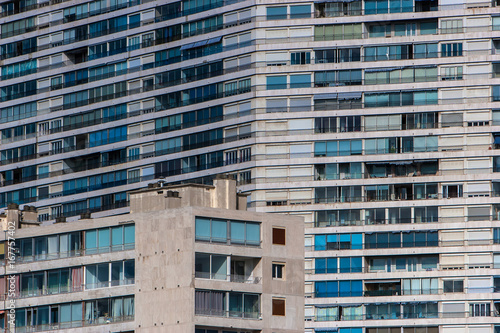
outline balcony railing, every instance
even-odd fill
[[[487,311],[478,313],[464,312],[429,312],[425,313],[421,312],[415,313],[401,313],[397,312],[391,313],[390,312],[384,313],[368,314],[332,315],[323,315],[307,316],[305,321],[350,321],[369,320],[373,320],[418,319],[464,318],[483,317],[500,317],[500,313],[497,311]]]
[[[47,331],[60,330],[101,325],[133,321],[134,319],[134,315],[127,316],[105,317],[95,319],[56,323],[40,325],[26,326],[16,326],[15,331],[17,333],[46,332]],[[8,331],[0,330],[0,332],[6,332]]]
[[[42,296],[57,295],[70,293],[81,292],[87,290],[101,288],[105,288],[117,286],[131,285],[135,283],[135,279],[130,279],[115,280],[92,284],[86,284],[71,286],[62,286],[57,289],[51,288],[46,286],[42,289],[28,290],[21,290],[15,298],[19,299],[35,297]],[[0,300],[4,300],[3,295],[0,295]]]
[[[60,259],[74,257],[78,257],[91,255],[98,254],[115,252],[122,251],[132,250],[136,247],[134,243],[130,243],[128,244],[116,245],[91,249],[81,249],[73,251],[65,252],[60,252],[48,254],[38,254],[26,256],[15,256],[16,263],[26,263],[38,261],[42,261]]]
[[[261,283],[262,278],[257,276],[252,276],[232,274],[224,274],[205,272],[195,272],[195,277],[199,279],[217,280],[224,281],[243,283],[257,284]]]
[[[208,309],[195,309],[195,315],[207,316],[211,316],[231,318],[254,319],[261,320],[261,313],[259,312],[254,312],[236,311],[228,310]]]

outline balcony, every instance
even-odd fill
[[[228,291],[204,290],[195,290],[195,315],[246,319],[261,319],[260,306],[260,294],[247,293]]]
[[[129,322],[134,321],[134,314],[129,316],[107,317],[101,317],[96,320],[84,320],[64,322],[47,324],[40,325],[20,326],[16,326],[15,332],[19,333],[42,332],[57,330],[64,330],[74,328],[78,328],[94,326],[101,325],[107,325],[117,323]],[[7,332],[9,331],[0,330],[0,332]]]
[[[200,279],[218,280],[238,283],[259,284],[261,283],[261,278],[258,273],[260,270],[260,258],[242,257],[216,254],[196,253],[195,256],[195,278]]]
[[[402,293],[400,280],[395,280],[393,281],[386,281],[382,282],[368,281],[365,284],[365,289],[364,296],[390,296],[401,295]]]

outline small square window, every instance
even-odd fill
[[[286,240],[285,229],[283,228],[273,228],[272,235],[272,244],[277,245],[286,245]]]
[[[272,298],[272,315],[275,316],[285,316],[285,299]]]
[[[284,279],[285,273],[285,264],[281,263],[273,263],[272,266],[272,278],[275,279]]]

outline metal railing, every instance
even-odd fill
[[[396,202],[405,201],[428,200],[455,199],[461,199],[477,197],[498,197],[498,192],[472,192],[470,193],[465,193],[460,196],[445,196],[441,193],[429,193],[421,195],[413,195],[409,194],[404,196],[392,195],[387,195],[379,196],[375,195],[349,196],[343,196],[327,198],[314,198],[314,197],[299,199],[255,200],[248,203],[248,207],[259,207],[282,206],[321,204],[346,203],[378,202]],[[372,224],[379,224],[376,219]]]
[[[15,331],[17,333],[46,332],[45,331],[61,330],[84,327],[102,325],[117,323],[133,321],[134,319],[134,315],[130,315],[128,316],[102,317],[95,319],[90,319],[78,321],[55,323],[41,325],[23,326],[16,326]]]
[[[346,315],[342,314],[338,315],[323,315],[307,316],[305,321],[314,321],[318,322],[325,321],[349,321],[372,320],[384,320],[417,319],[432,319],[455,318],[489,317],[500,317],[500,313],[497,311],[488,311],[480,313],[462,312],[432,312],[424,313],[420,312],[416,313],[406,313],[396,312],[392,313],[362,314],[358,314]]]
[[[107,288],[117,286],[131,285],[135,283],[135,279],[131,278],[131,279],[114,280],[92,284],[71,285],[66,287],[60,286],[56,289],[46,286],[42,289],[24,290],[20,290],[14,298],[19,299],[35,297],[53,295],[57,295],[70,293],[81,292],[87,290],[102,288]],[[0,295],[0,300],[3,300],[2,295]]]
[[[234,282],[238,283],[259,284],[261,283],[261,277],[251,276],[245,275],[229,274],[225,274],[205,272],[195,271],[195,278],[215,280]]]
[[[86,256],[90,255],[123,251],[132,250],[136,247],[134,243],[129,243],[131,244],[113,245],[114,246],[101,247],[93,249],[81,249],[73,251],[67,252],[60,252],[49,254],[40,254],[36,255],[24,256],[20,254],[16,256],[16,263],[25,263],[41,261],[53,260],[66,258]]]
[[[258,248],[262,247],[261,246],[262,242],[261,240],[257,242],[256,241],[246,240],[242,240],[240,239],[234,240],[228,237],[229,238],[221,238],[207,237],[199,236],[197,235],[195,239],[196,242],[203,242],[215,244],[220,245],[243,246],[248,246]]]
[[[498,215],[463,216],[457,216],[441,217],[435,216],[416,218],[409,217],[397,218],[387,218],[365,219],[352,219],[324,221],[318,220],[311,222],[306,222],[306,224],[316,228],[327,227],[350,226],[375,225],[409,224],[438,223],[447,223],[473,221],[489,221],[493,220],[496,221],[500,220]]]
[[[376,250],[385,249],[407,248],[424,247],[458,247],[471,246],[500,245],[500,239],[483,239],[479,240],[453,240],[447,241],[439,240],[417,241],[407,241],[380,243],[364,243],[352,245],[349,243],[330,243],[326,245],[311,245],[305,246],[305,251],[332,251],[345,250],[378,249]],[[478,266],[487,265],[491,265],[489,264],[477,264]],[[467,266],[476,266],[476,264],[470,264]]]
[[[261,313],[257,312],[234,311],[229,310],[207,309],[203,309],[195,308],[195,315],[207,316],[211,316],[231,318],[237,318],[248,319],[261,320]]]

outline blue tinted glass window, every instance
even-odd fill
[[[290,75],[290,88],[306,88],[311,87],[311,75],[309,74],[297,74],[295,75]]]
[[[196,239],[205,240],[210,240],[210,234],[211,236],[210,229],[210,219],[206,218],[197,217],[195,221],[195,235]]]
[[[351,272],[362,272],[362,257],[352,257],[351,260]]]
[[[246,223],[246,240],[247,244],[253,244],[257,245],[260,244],[260,224],[256,223]]]
[[[315,283],[315,291],[316,297],[327,297],[327,282],[323,281],[318,281],[316,282]]]
[[[110,246],[110,232],[109,228],[104,228],[106,229],[99,229],[98,232],[98,240],[99,248],[106,248]]]
[[[349,257],[341,257],[340,260],[340,273],[350,273],[351,271],[351,258]]]
[[[141,26],[140,25],[140,14],[137,14],[129,16],[129,29],[130,29]]]
[[[295,18],[293,19],[300,18],[310,18],[311,16],[311,6],[309,5],[294,5],[290,6],[290,18]]]
[[[360,234],[352,234],[351,237],[351,249],[362,249],[363,238],[362,234],[358,233]]]
[[[134,244],[135,242],[135,225],[131,224],[133,225],[125,225],[124,228],[124,243],[127,244]]]
[[[286,89],[287,87],[287,78],[286,74],[281,76],[267,76],[266,79],[266,85],[268,90],[277,89]]]
[[[243,222],[239,222],[233,221],[230,223],[231,231],[231,242],[238,243],[244,243],[245,241],[245,223]]]
[[[325,235],[315,235],[315,250],[317,251],[326,250],[326,239]]]
[[[227,240],[227,222],[223,220],[218,220],[212,219],[211,224],[211,235],[212,241],[221,242],[226,242]]]
[[[97,246],[97,231],[95,230],[90,230],[85,232],[85,245],[87,249],[92,248],[96,248]]]
[[[318,274],[322,274],[326,273],[326,258],[316,258],[315,261],[315,273]]]
[[[327,273],[337,273],[337,258],[328,258],[327,261]]]
[[[111,237],[112,239],[112,245],[119,245],[123,244],[123,227],[121,226],[117,227],[112,227]]]
[[[279,6],[275,7],[267,7],[267,19],[286,19],[287,17],[287,6]]]

